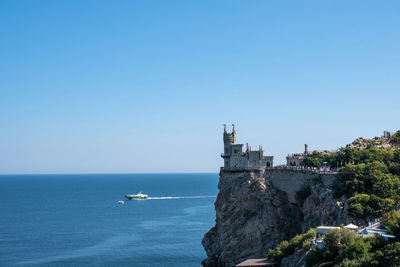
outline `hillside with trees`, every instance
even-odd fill
[[[306,257],[306,266],[313,266],[400,266],[400,146],[400,130],[394,134],[372,139],[359,138],[349,145],[335,152],[329,153],[314,152],[304,159],[304,165],[310,167],[316,167],[324,164],[333,167],[339,167],[338,177],[333,187],[334,197],[344,199],[348,209],[348,213],[354,220],[365,224],[369,221],[381,220],[389,233],[397,237],[387,243],[378,236],[367,238],[359,236],[346,229],[329,232],[324,239],[326,244],[323,250],[311,250]],[[307,251],[307,244],[295,241],[305,235],[309,241],[308,232],[300,237],[296,236],[294,239],[281,242],[275,249],[269,251],[269,258],[280,264],[281,259],[291,254],[295,249]]]

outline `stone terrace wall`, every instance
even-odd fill
[[[288,200],[292,203],[296,203],[296,192],[300,190],[303,186],[311,185],[313,181],[320,179],[322,183],[326,186],[332,185],[333,182],[338,175],[335,173],[321,173],[304,170],[280,169],[269,169],[265,170],[265,179],[271,183],[280,190],[286,192],[288,196]]]

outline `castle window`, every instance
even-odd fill
[[[267,167],[270,167],[270,162],[267,162],[266,166],[267,164]]]

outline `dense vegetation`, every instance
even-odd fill
[[[352,149],[348,149],[353,156],[353,160],[354,164],[348,164],[340,169],[340,173],[339,178],[334,188],[336,197],[344,195],[348,198],[347,202],[349,205],[349,214],[357,219],[370,220],[381,217],[388,212],[399,209],[400,197],[400,180],[399,176],[400,170],[400,150],[388,151],[375,148],[370,148],[365,150]]]
[[[346,229],[334,230],[327,233],[324,238],[325,246],[323,250],[313,250],[306,256],[306,266],[316,266],[321,265],[326,266],[349,267],[354,267],[359,266],[363,267],[384,266],[390,267],[395,266],[400,266],[400,242],[388,244],[382,237],[378,236],[367,238],[361,236],[357,236],[354,232]]]
[[[389,162],[395,162],[399,160],[400,154],[400,150],[396,150],[392,151],[384,150],[373,147],[368,148],[363,150],[356,148],[347,148],[340,148],[337,152],[325,153],[314,151],[312,154],[305,158],[303,164],[308,167],[316,167],[320,166],[324,163],[332,167],[341,167],[350,164],[356,165],[362,163],[366,163],[376,161],[388,163]],[[397,167],[397,171],[399,166],[399,165],[391,167]]]
[[[327,233],[324,238],[325,246],[323,250],[310,250],[312,239],[316,233],[315,229],[311,229],[307,233],[300,235],[296,235],[293,239],[283,241],[274,249],[269,250],[268,254],[268,258],[279,265],[284,257],[291,255],[297,250],[304,253],[309,250],[309,254],[305,258],[306,266],[345,267],[354,267],[358,266],[365,267],[373,267],[384,266],[389,267],[400,266],[400,242],[396,242],[388,243],[381,237],[377,235],[367,238],[361,236],[357,236],[354,232],[343,228],[340,230],[334,230]],[[400,214],[396,213],[396,222],[393,226],[400,232]]]

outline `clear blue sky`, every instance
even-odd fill
[[[360,136],[374,137],[386,130],[394,131],[400,128],[400,1],[114,1],[97,1],[0,1],[0,173],[177,172],[217,172],[221,163],[223,123],[237,125],[238,141],[256,147],[261,143],[268,154],[274,155],[277,163],[283,163],[286,153],[303,151],[303,143],[308,143],[311,149],[335,149]]]

